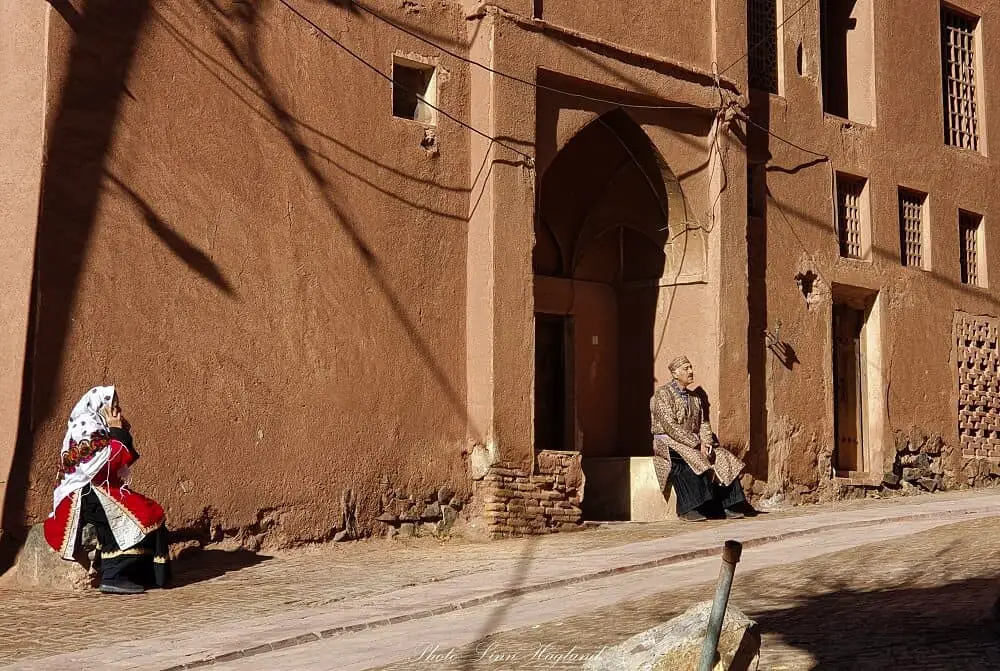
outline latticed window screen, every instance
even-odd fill
[[[923,237],[924,224],[923,219],[923,207],[925,196],[919,193],[900,189],[899,194],[899,215],[901,262],[903,266],[922,267],[924,262]]]
[[[943,7],[941,22],[944,113],[945,121],[945,142],[951,146],[979,151],[978,116],[976,93],[975,32],[977,19]]]
[[[961,282],[979,287],[981,281],[979,270],[979,235],[980,217],[971,213],[962,212],[959,217],[960,243]]]
[[[862,258],[862,218],[861,199],[865,181],[845,176],[838,175],[836,180],[837,202],[837,222],[841,256],[849,258]]]
[[[748,0],[747,7],[749,84],[753,88],[778,94],[777,0]]]

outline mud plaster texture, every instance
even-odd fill
[[[823,110],[819,11],[804,10],[780,30],[778,95],[751,90],[746,85],[746,2],[665,0],[652,6],[616,1],[375,2],[371,6],[433,41],[506,73],[564,91],[540,90],[471,66],[342,2],[295,4],[320,30],[278,3],[183,0],[72,0],[11,17],[21,25],[9,63],[28,81],[9,79],[24,95],[3,110],[9,128],[31,121],[9,163],[14,196],[0,199],[12,240],[0,286],[5,332],[0,334],[3,408],[13,413],[24,366],[19,422],[0,422],[5,532],[45,518],[66,411],[94,383],[117,384],[141,454],[133,485],[161,502],[180,535],[275,547],[404,528],[375,518],[415,506],[422,519],[442,487],[449,488],[472,520],[469,456],[476,444],[490,444],[514,481],[534,490],[534,313],[574,317],[576,409],[565,435],[582,458],[649,455],[646,401],[674,355],[688,353],[711,403],[712,427],[749,464],[744,483],[751,496],[812,500],[884,489],[883,476],[935,465],[926,443],[897,451],[896,435],[918,431],[942,439],[941,487],[988,481],[993,457],[966,453],[957,412],[984,413],[961,399],[954,321],[1000,316],[995,291],[960,282],[958,209],[985,215],[1000,211],[995,154],[960,151],[942,144],[939,3],[857,3],[873,12],[858,24],[875,35],[856,81],[877,82],[843,118]],[[879,324],[869,339],[881,358],[868,377],[874,396],[868,473],[845,479],[835,473],[831,316],[834,304],[868,303]],[[600,247],[576,275],[535,263],[537,209],[566,216],[552,223],[559,246],[587,216],[594,227],[627,220],[662,247],[644,259],[663,272],[626,298],[596,281],[615,269],[616,245]],[[394,55],[438,67],[437,106],[504,142],[503,147],[439,115],[432,126],[392,116],[392,86],[331,42],[332,35],[387,74]],[[869,222],[864,259],[840,257],[832,186],[836,172],[866,179]],[[899,263],[898,187],[928,193],[924,267]],[[1000,109],[1000,69],[982,68],[982,111]],[[748,165],[761,171],[762,205],[747,218]],[[609,186],[609,197],[576,219],[568,206]],[[1000,136],[1000,115],[981,118],[982,142]],[[983,266],[996,269],[1000,248],[987,234]],[[981,53],[1000,53],[1000,35],[983,32]],[[993,15],[1000,9],[972,0],[964,8]],[[712,64],[732,64],[717,81]],[[624,355],[642,349],[644,366]],[[646,180],[662,198],[650,202]]]
[[[924,1],[907,6],[860,2],[857,7],[871,6],[875,48],[869,51],[875,85],[869,111],[842,117],[823,111],[819,11],[805,11],[782,28],[778,51],[779,95],[750,90],[750,113],[756,124],[816,154],[807,153],[752,127],[748,128],[748,162],[760,166],[767,197],[747,227],[748,269],[750,424],[749,472],[764,485],[765,493],[803,499],[861,495],[881,486],[882,475],[926,466],[925,453],[941,472],[941,485],[947,487],[984,481],[989,456],[973,454],[959,464],[970,438],[960,436],[960,425],[983,410],[958,397],[971,394],[959,379],[959,353],[952,323],[982,316],[992,323],[1000,312],[994,289],[963,284],[960,277],[958,212],[997,213],[1000,201],[992,183],[997,157],[948,147],[943,143],[938,4]],[[832,306],[861,300],[878,318],[877,346],[880,364],[867,370],[869,385],[883,400],[871,408],[873,421],[883,426],[878,439],[870,442],[870,472],[853,478],[838,478],[833,457],[834,436]],[[862,259],[842,258],[837,241],[833,182],[837,173],[865,178],[867,186],[870,246]],[[927,228],[922,268],[900,264],[899,187],[928,193],[924,223]],[[989,269],[1000,263],[1000,246],[989,242],[981,252]],[[914,432],[929,437],[897,451],[898,436]],[[998,137],[1000,120],[984,116],[982,136]],[[984,86],[996,85],[998,74],[986,67],[979,73]],[[1000,104],[999,91],[982,89],[986,106]],[[904,22],[922,27],[904,36],[891,28]],[[969,11],[995,12],[982,3],[966,3]],[[899,62],[913,63],[906,77],[899,77]],[[983,50],[997,44],[997,36],[984,36]],[[942,440],[941,457],[934,453]]]
[[[104,0],[77,1],[49,20],[45,184],[39,224],[39,312],[33,336],[33,378],[20,467],[29,474],[13,504],[28,524],[44,518],[51,505],[51,487],[67,412],[86,389],[98,383],[116,383],[140,453],[132,486],[163,503],[171,527],[188,533],[236,538],[251,547],[330,539],[343,528],[340,501],[346,489],[355,491],[360,534],[376,532],[383,478],[421,498],[445,484],[459,495],[471,492],[462,456],[466,446],[464,285],[469,162],[468,133],[453,123],[436,127],[436,155],[424,150],[425,125],[391,116],[391,87],[279,4],[141,0],[125,9]],[[311,17],[333,35],[342,35],[384,71],[391,71],[393,51],[427,53],[419,42],[335,3],[308,8]],[[456,59],[439,59],[438,101],[459,118],[467,114],[467,68]],[[435,36],[450,42],[465,37],[465,15],[455,4],[432,3]]]

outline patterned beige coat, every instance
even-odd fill
[[[704,411],[700,397],[691,393],[686,393],[673,383],[667,383],[655,391],[650,403],[652,422],[654,466],[659,484],[665,492],[668,483],[671,466],[670,449],[674,450],[699,475],[711,470],[723,485],[729,485],[737,478],[745,466],[736,456],[717,446],[707,415]],[[705,443],[711,444],[715,447],[712,461],[705,457],[700,450],[700,446]]]

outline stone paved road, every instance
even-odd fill
[[[685,609],[694,602],[711,597],[720,562],[716,556],[592,581],[417,621],[404,622],[374,630],[342,635],[308,644],[215,665],[212,671],[243,671],[273,669],[358,671],[384,665],[387,661],[396,660],[386,670],[467,671],[518,671],[522,669],[579,669],[582,657],[598,653],[602,645],[612,645]],[[800,574],[801,563],[845,548],[853,548],[849,553],[838,553],[839,562],[850,562],[852,553],[863,557],[865,544],[909,537],[948,524],[942,520],[926,519],[883,524],[860,533],[848,527],[824,532],[820,535],[782,540],[746,550],[741,566],[748,575],[758,569],[770,574],[768,585],[782,597],[777,607],[786,607],[799,590],[817,588],[820,595],[826,594],[816,581],[815,566]],[[829,637],[827,619],[819,618],[797,630],[807,642],[821,633]],[[856,620],[848,618],[832,635],[865,640]],[[814,668],[811,662],[794,658],[765,668]],[[850,669],[864,658],[857,654],[849,664],[825,667]],[[765,590],[761,602],[772,604]],[[799,618],[791,613],[788,619],[797,624]],[[491,631],[502,633],[492,636],[482,636]],[[1000,518],[991,517],[991,527]],[[664,592],[665,584],[675,587]]]
[[[946,671],[1000,669],[1000,634],[989,612],[1000,595],[1000,518],[992,517],[940,527],[911,536],[870,544],[788,565],[753,571],[738,569],[732,601],[758,621],[763,633],[762,671],[796,671],[809,669]],[[598,609],[593,612],[483,638],[467,646],[422,648],[410,660],[383,667],[382,671],[425,669],[429,671],[504,671],[508,669],[580,669],[583,657],[677,615],[696,602],[711,598],[714,583],[708,582]]]
[[[409,585],[423,584],[493,568],[499,564],[520,558],[528,546],[548,555],[564,555],[598,547],[613,547],[638,540],[666,537],[683,529],[677,520],[653,524],[617,525],[571,534],[559,534],[543,538],[477,542],[457,538],[442,540],[427,538],[387,541],[380,539],[312,547],[295,551],[256,554],[240,550],[211,549],[181,558],[176,569],[179,586],[167,591],[153,592],[134,598],[108,598],[94,591],[79,593],[28,591],[0,587],[0,666],[127,640],[129,633],[99,625],[112,619],[127,619],[133,638],[146,638],[169,632],[191,631],[223,622],[243,620],[306,608],[319,608],[347,600],[385,593]],[[793,517],[828,508],[816,506],[790,509],[779,514]],[[66,613],[80,613],[79,617],[66,617]]]
[[[171,645],[193,637],[209,639],[227,627],[238,629],[262,616],[291,622],[305,607],[321,614],[334,607],[351,612],[355,605],[379,600],[391,606],[407,585],[422,585],[426,595],[471,575],[471,581],[489,583],[498,573],[520,566],[559,568],[589,554],[620,559],[627,565],[643,559],[681,529],[677,522],[652,525],[618,526],[574,534],[482,544],[456,540],[445,542],[424,540],[402,543],[372,542],[331,546],[277,555],[269,560],[245,553],[228,553],[216,550],[199,556],[200,575],[190,570],[182,574],[182,588],[130,598],[110,598],[92,594],[35,594],[0,590],[0,665],[18,661],[17,668],[35,668],[26,661],[79,650],[85,658],[88,651],[127,640],[136,641],[136,652],[149,649],[147,638],[161,637],[160,669],[169,666],[170,655],[177,656]],[[799,508],[763,517],[764,525],[781,522],[786,527],[807,526],[820,517],[900,515],[903,507],[928,503],[963,504],[996,498],[992,491],[878,502],[867,501]],[[698,525],[702,535],[716,535],[732,526]],[[128,632],[103,626],[110,620],[129,622]],[[69,668],[55,659],[44,668]],[[378,641],[378,631],[370,632]],[[316,668],[342,668],[328,665]]]

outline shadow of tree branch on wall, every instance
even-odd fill
[[[259,0],[248,0],[239,4],[230,12],[225,11],[213,0],[199,0],[210,17],[214,33],[234,61],[255,85],[289,147],[312,182],[318,195],[367,268],[370,277],[405,334],[447,399],[454,413],[470,426],[475,435],[480,435],[479,428],[472,425],[462,393],[455,387],[405,308],[389,281],[378,258],[360,232],[357,223],[338,203],[339,197],[335,186],[320,169],[312,152],[305,141],[296,118],[287,107],[263,60],[260,44],[261,10]]]
[[[46,138],[47,151],[43,174],[31,306],[22,389],[21,413],[1,525],[5,532],[0,549],[0,572],[7,571],[20,548],[18,529],[23,529],[33,453],[34,423],[51,415],[71,322],[71,315],[87,249],[98,208],[103,178],[103,167],[111,144],[134,55],[149,14],[150,0],[133,0],[124,4],[111,0],[84,0],[79,11],[63,0],[53,0],[52,6],[67,21],[73,32],[65,81]]]
[[[83,18],[82,14],[77,11],[69,0],[47,0],[48,4],[62,17],[74,32],[84,29]]]
[[[233,296],[234,290],[216,264],[205,254],[169,227],[143,198],[111,172],[106,172],[108,181],[126,196],[134,207],[140,212],[144,222],[154,235],[160,240],[180,259],[189,267],[226,294]]]
[[[153,16],[165,28],[167,32],[196,63],[213,77],[219,84],[257,116],[276,128],[281,129],[269,115],[258,108],[256,100],[270,108],[269,103],[261,91],[227,64],[185,34],[180,21],[167,16],[158,9],[153,9]],[[378,161],[306,120],[290,114],[286,109],[290,121],[298,128],[311,134],[317,139],[332,144],[340,151],[366,163],[377,170],[414,183],[431,185],[438,190],[457,193],[467,193],[470,189],[465,185],[449,185],[422,179],[389,163]],[[405,199],[402,195],[377,184],[345,164],[320,151],[314,146],[307,146],[310,153],[335,167],[341,172],[377,190],[381,193],[417,208],[421,208],[444,217],[465,219],[453,213],[440,212]]]

